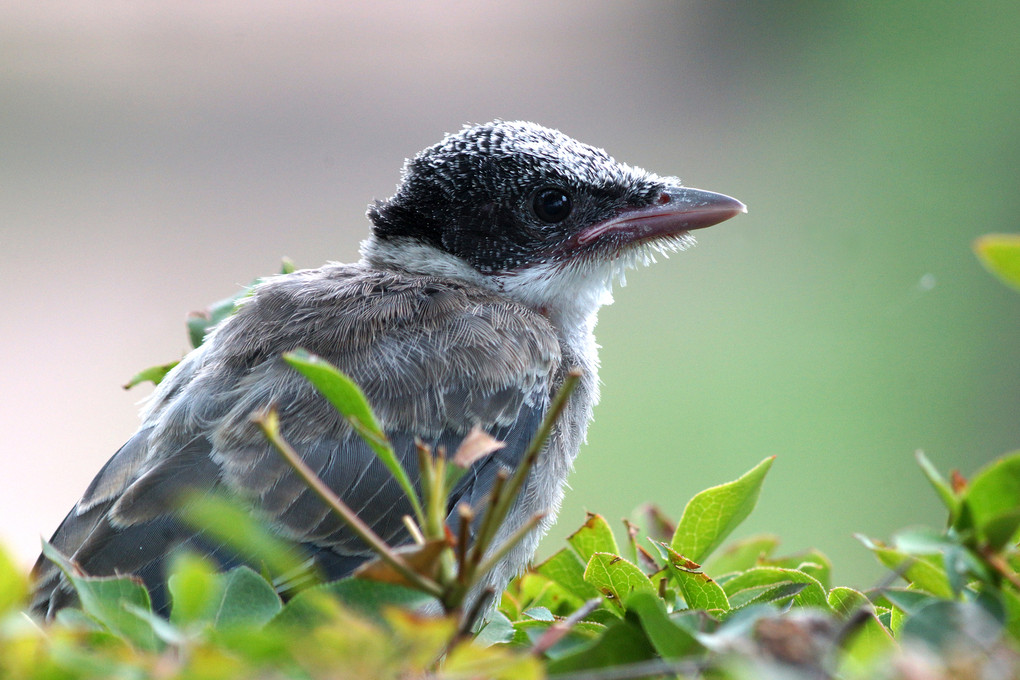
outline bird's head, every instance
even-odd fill
[[[367,212],[374,225],[373,238],[366,244],[366,258],[385,253],[384,259],[418,273],[451,274],[464,263],[471,279],[494,288],[552,316],[573,312],[588,316],[606,301],[613,278],[629,266],[649,260],[654,253],[684,249],[694,242],[689,231],[716,224],[746,210],[741,202],[724,195],[683,187],[676,177],[663,177],[617,162],[603,150],[579,142],[555,130],[527,122],[497,121],[464,128],[407,160],[396,195],[372,205]]]

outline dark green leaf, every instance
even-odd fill
[[[922,640],[936,650],[948,655],[962,646],[986,649],[999,639],[1002,633],[1002,625],[981,606],[974,602],[967,602],[936,600],[922,607],[904,623],[901,631],[902,637]]]
[[[553,674],[623,665],[655,658],[656,652],[642,628],[637,623],[626,621],[619,621],[607,628],[604,634],[593,642],[579,648],[573,654],[551,661],[548,665],[548,673]]]
[[[1013,543],[1020,527],[1020,450],[996,460],[978,472],[972,479],[963,496],[963,503],[968,507],[973,524],[980,538],[997,550],[1009,543]]]
[[[764,478],[775,458],[770,456],[738,479],[700,492],[689,501],[670,543],[672,549],[689,559],[700,563],[747,517],[756,504]]]
[[[923,607],[930,603],[940,599],[926,592],[917,590],[888,588],[882,591],[885,598],[900,610],[909,616],[913,615]]]

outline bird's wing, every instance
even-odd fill
[[[400,518],[411,510],[398,485],[367,445],[315,390],[280,358],[282,352],[303,348],[334,362],[362,388],[409,475],[417,484],[418,472],[415,439],[453,451],[474,424],[508,445],[497,456],[479,461],[458,487],[453,498],[476,502],[485,495],[499,466],[515,466],[546,410],[560,364],[559,345],[545,318],[481,289],[445,280],[376,272],[355,266],[331,266],[272,279],[260,287],[239,312],[222,325],[200,350],[190,356],[160,385],[142,429],[108,464],[53,539],[89,573],[140,573],[151,587],[162,585],[167,553],[184,543],[229,564],[234,560],[178,519],[173,509],[182,490],[227,490],[257,506],[280,533],[306,546],[331,578],[342,577],[368,556],[365,547],[310,491],[273,450],[251,418],[273,406],[279,410],[282,434],[317,474],[384,539],[400,542],[407,538]]]

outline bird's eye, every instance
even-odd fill
[[[564,190],[557,188],[544,188],[535,193],[533,200],[533,209],[537,217],[541,220],[548,223],[557,223],[562,221],[570,215],[572,208],[572,202],[570,196]]]

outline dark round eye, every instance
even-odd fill
[[[536,215],[540,220],[549,223],[557,223],[562,221],[570,215],[572,208],[572,202],[570,196],[564,190],[557,188],[544,188],[535,193],[533,200],[533,208]]]

